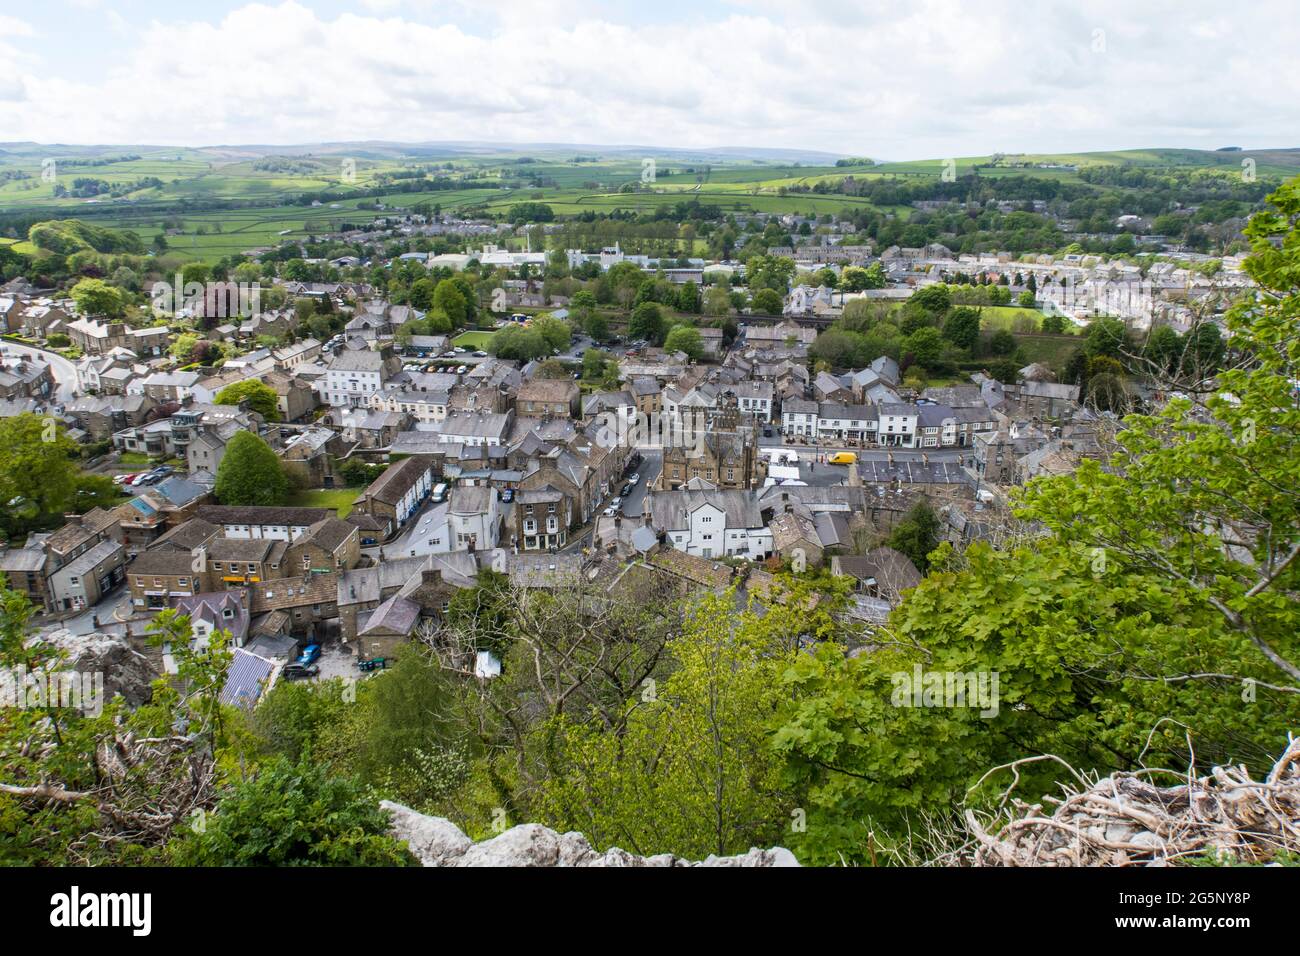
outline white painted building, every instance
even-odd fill
[[[358,407],[368,403],[370,397],[381,389],[385,373],[383,356],[379,352],[367,349],[345,349],[331,360],[320,388],[322,401],[333,407]]]

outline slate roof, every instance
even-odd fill
[[[422,610],[419,605],[399,594],[394,594],[371,612],[368,618],[358,631],[359,635],[373,634],[378,631],[384,631],[406,636],[411,634]]]
[[[238,647],[227,671],[227,679],[220,696],[221,702],[251,711],[261,696],[272,684],[277,671],[277,663]]]

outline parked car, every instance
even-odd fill
[[[476,357],[480,358],[487,357],[488,353],[482,350],[477,350],[472,354]]]
[[[622,497],[617,495],[611,502],[610,507],[617,511],[617,510],[621,508],[622,502]]]
[[[174,467],[169,465],[161,465],[156,468],[152,472],[160,477],[167,477],[173,475],[175,471]]]
[[[320,669],[318,665],[303,665],[296,662],[285,664],[281,671],[281,677],[287,680],[300,680],[313,678],[319,675]]]
[[[620,491],[620,497],[626,497],[631,493],[633,486],[631,482],[628,482],[623,485]]]
[[[464,353],[467,351],[465,347],[455,346],[452,350],[452,354],[459,355]]]
[[[313,664],[319,659],[321,652],[321,646],[317,643],[313,643],[306,646],[294,663],[307,667]]]
[[[615,506],[611,506],[604,509],[603,515],[607,517],[612,517],[617,516],[618,510]]]
[[[468,370],[468,366],[464,365],[460,365],[456,370],[458,374],[465,374]]]
[[[130,484],[134,479],[138,477],[140,473],[131,473],[127,474],[121,474],[114,476],[113,480],[115,484],[124,485]]]
[[[830,464],[839,465],[851,465],[856,464],[857,460],[856,454],[851,452],[839,452],[830,456],[828,460]]]

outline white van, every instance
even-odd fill
[[[448,491],[448,485],[444,482],[440,482],[433,487],[432,494],[432,501],[436,503],[440,503],[446,500]]]

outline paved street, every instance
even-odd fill
[[[644,498],[651,482],[657,478],[660,472],[662,460],[662,452],[658,450],[647,450],[641,452],[643,460],[635,471],[641,476],[627,497],[623,499],[621,507],[624,514],[628,516],[638,516],[642,514]],[[616,487],[615,494],[621,489]]]
[[[120,632],[124,623],[132,616],[133,610],[129,591],[124,583],[108,594],[97,604],[76,615],[59,622],[49,619],[49,626],[56,628],[65,628],[75,634],[89,634],[96,632],[95,620],[99,622],[99,631],[114,630]]]

